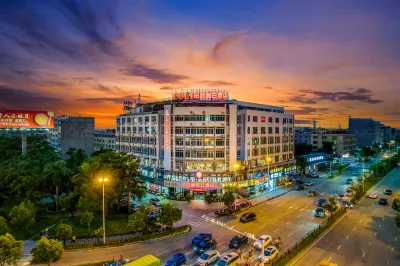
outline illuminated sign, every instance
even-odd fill
[[[182,182],[182,188],[187,189],[200,189],[198,188],[207,189],[217,189],[219,188],[218,183],[212,182]]]
[[[196,178],[201,178],[203,176],[202,172],[198,171],[195,173]]]
[[[167,187],[180,188],[181,186],[180,182],[172,181],[170,181],[164,180],[164,186]]]
[[[12,110],[0,110],[0,128],[54,128],[54,113],[46,111],[34,111]]]
[[[170,147],[170,114],[168,109],[165,110],[164,122],[165,126],[164,135],[164,145],[165,149],[169,149]]]
[[[227,90],[213,89],[184,89],[180,90],[174,90],[172,93],[172,101],[175,102],[225,102],[229,100],[229,94]]]

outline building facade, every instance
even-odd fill
[[[59,117],[55,117],[55,124],[54,128],[48,131],[48,140],[53,148],[57,149],[59,151],[64,155],[68,150],[70,148],[82,149],[85,150],[86,154],[90,156],[94,150],[94,117],[77,117],[61,116]]]
[[[356,135],[346,130],[340,129],[318,129],[313,131],[312,136],[312,149],[314,152],[322,150],[324,143],[332,143],[332,154],[335,156],[340,156],[340,157],[344,156],[349,155],[355,152],[356,148]]]
[[[309,127],[295,127],[295,144],[304,144],[311,145],[312,143],[312,136],[313,128]]]
[[[94,148],[96,151],[99,150],[105,150],[107,149],[111,150],[115,150],[115,142],[116,130],[114,129],[104,129],[102,130],[95,130],[94,135]]]
[[[285,181],[285,175],[293,172],[294,158],[294,142],[293,115],[285,114],[283,108],[265,105],[229,100],[228,91],[207,91],[195,90],[173,93],[172,101],[157,102],[137,105],[128,113],[117,116],[116,150],[136,154],[141,160],[142,175],[148,182],[149,188],[163,193],[174,194],[186,191],[191,191],[195,194],[209,191],[220,193],[225,186],[235,187],[241,194],[254,193],[259,189],[273,189]]]
[[[369,118],[353,118],[349,117],[349,130],[355,134],[358,147],[363,147],[378,144],[382,141],[382,136],[380,127],[380,123]]]

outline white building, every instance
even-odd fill
[[[332,146],[332,154],[336,156],[347,156],[355,152],[356,148],[356,135],[353,133],[343,129],[324,129],[320,128],[313,131],[312,136],[312,149],[315,153],[315,151],[322,151],[324,143],[330,143]]]
[[[295,127],[295,144],[304,144],[311,145],[312,143],[311,138],[312,140],[311,136],[314,129],[310,127]]]
[[[172,101],[156,102],[144,104],[137,104],[129,113],[120,115],[117,119],[116,146],[116,151],[123,151],[136,154],[142,160],[142,173],[152,190],[161,190],[170,194],[178,193],[184,190],[202,193],[208,191],[219,191],[227,186],[234,186],[244,194],[257,192],[261,189],[273,189],[285,181],[285,175],[293,171],[294,159],[294,116],[284,113],[284,108],[266,105],[229,100],[229,94],[225,91],[186,90],[173,92]],[[268,172],[268,165],[270,170],[270,176]]]
[[[102,130],[95,130],[94,135],[94,148],[96,151],[99,150],[104,150],[108,149],[111,150],[115,150],[115,135],[116,130],[114,129],[104,129]]]
[[[48,131],[48,140],[53,148],[57,149],[59,151],[64,155],[68,150],[70,148],[82,149],[85,150],[86,154],[90,156],[94,150],[94,117],[77,117],[61,116],[59,117],[55,117],[54,122],[54,128]]]

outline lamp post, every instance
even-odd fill
[[[239,168],[239,164],[237,163],[234,164],[234,169],[235,181],[237,181],[237,169]]]
[[[103,183],[102,184],[102,188],[103,202],[102,206],[103,212],[103,244],[105,244],[105,205],[104,188],[105,182],[109,181],[108,180],[108,178],[99,178],[99,182]]]
[[[271,157],[267,157],[266,159],[268,168],[268,175],[270,175],[270,163],[272,160],[272,158]]]

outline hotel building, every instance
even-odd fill
[[[220,193],[226,186],[235,187],[237,192],[241,194],[257,193],[261,190],[272,190],[286,181],[286,175],[292,172],[294,168],[294,119],[293,115],[283,113],[285,108],[233,100],[229,100],[229,92],[222,90],[181,90],[173,92],[171,100],[139,104],[130,109],[128,113],[122,114],[117,117],[116,139],[116,150],[136,154],[141,160],[141,169],[143,177],[148,183],[149,189],[171,194],[180,193],[184,191],[203,192],[210,191]]]

